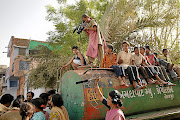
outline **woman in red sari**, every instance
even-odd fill
[[[102,60],[104,55],[103,42],[102,37],[100,33],[99,28],[95,19],[93,19],[86,14],[85,14],[82,16],[82,20],[85,21],[85,25],[86,23],[84,30],[84,31],[89,38],[89,43],[86,55],[88,56],[88,63],[93,63],[96,57],[97,58],[98,58],[101,63]]]

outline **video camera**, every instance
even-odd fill
[[[77,33],[80,34],[83,30],[85,25],[85,21],[84,21],[76,27],[73,32],[74,34],[77,29]]]

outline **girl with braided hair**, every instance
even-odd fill
[[[97,97],[106,107],[108,107],[109,110],[106,115],[106,119],[104,120],[125,120],[125,118],[124,114],[120,108],[121,106],[122,108],[122,103],[120,99],[120,93],[116,90],[111,91],[108,93],[108,97],[106,101],[106,99],[101,92],[99,88],[98,83],[99,79],[96,79],[95,84],[96,89]]]
[[[45,116],[43,112],[44,106],[44,101],[40,98],[34,98],[36,99],[32,99],[31,102],[34,106],[35,110],[35,114],[34,112],[32,119],[31,117],[31,120],[46,120]]]

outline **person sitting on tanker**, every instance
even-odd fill
[[[95,58],[98,58],[100,62],[102,61],[104,54],[104,46],[102,38],[103,38],[101,33],[100,33],[98,25],[95,19],[93,19],[89,16],[87,14],[83,14],[85,15],[82,15],[82,19],[85,23],[84,29],[83,30],[85,33],[89,38],[89,42],[86,55],[88,58],[88,64],[92,64],[94,62]]]
[[[155,69],[160,72],[160,76],[163,81],[161,81],[162,84],[166,86],[175,86],[175,84],[173,84],[170,82],[168,81],[170,80],[169,76],[168,76],[166,71],[164,67],[160,65],[160,64],[157,60],[157,59],[154,54],[151,54],[150,51],[150,46],[145,46],[146,50],[146,59],[151,66],[154,66]]]
[[[158,53],[156,52],[152,53],[155,55],[157,63],[158,61],[159,63],[159,60],[157,56],[158,56]],[[158,65],[155,61],[155,65],[158,66]]]
[[[86,65],[86,62],[84,57],[79,51],[77,46],[73,46],[72,49],[72,50],[74,54],[74,55],[70,61],[64,66],[62,67],[64,68],[71,64],[72,62],[72,66],[75,71],[77,68],[77,67]]]
[[[124,41],[122,45],[123,51],[119,52],[118,55],[117,59],[117,63],[122,66],[125,71],[126,72],[127,72],[130,83],[133,85],[134,89],[143,89],[147,87],[143,85],[140,82],[139,74],[136,66],[134,65],[132,65],[132,55],[129,51],[129,42],[125,41]]]
[[[149,75],[149,76],[154,77],[157,79],[157,82],[155,82],[161,85],[163,85],[163,80],[165,80],[165,79],[164,75],[160,74],[162,73],[162,70],[161,69],[157,69],[155,70],[154,66],[153,66],[149,63],[147,59],[148,59],[145,55],[145,47],[140,46],[142,47],[140,47],[140,52],[143,56],[145,59],[144,61],[146,62],[143,62],[147,64],[144,64],[144,66],[146,69]],[[148,69],[150,70],[147,70]]]
[[[111,45],[107,45],[106,49],[106,53],[101,63],[101,68],[113,68],[114,71],[120,81],[120,85],[127,86],[128,86],[125,80],[125,74],[123,68],[122,70],[122,66],[118,65],[117,64],[116,59],[117,61],[117,56],[113,51],[113,46]]]
[[[158,57],[159,59],[160,66],[161,65],[165,67],[167,72],[169,72],[170,75],[174,82],[175,81],[177,80],[177,75],[173,69],[174,63],[173,65],[172,61],[168,55],[168,50],[167,49],[163,49],[162,51],[162,55],[161,55]]]
[[[150,73],[150,71],[151,70],[145,68],[144,65],[147,65],[146,61],[143,55],[139,53],[139,48],[138,47],[134,47],[134,54],[132,56],[132,61],[133,65],[136,65],[140,74],[141,75],[142,75],[144,79],[145,79],[147,83],[152,84],[156,83],[156,81],[151,78],[153,77],[150,77],[147,71],[148,70],[149,70]]]
[[[116,90],[110,91],[108,94],[108,98],[106,99],[101,92],[98,85],[99,79],[96,79],[95,84],[96,91],[97,95],[97,97],[109,110],[106,115],[106,116],[105,120],[125,120],[125,117],[123,111],[119,108],[122,107],[122,103],[120,99],[120,93]]]

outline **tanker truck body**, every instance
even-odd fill
[[[119,81],[116,77],[115,73],[110,70],[103,69],[99,69],[90,70],[71,70],[66,72],[61,79],[59,87],[61,93],[64,101],[64,105],[68,112],[71,120],[104,120],[108,109],[98,99],[96,95],[96,91],[94,88],[94,82],[97,77],[100,79],[99,84],[100,89],[105,97],[107,98],[108,92],[115,89],[119,91],[121,95],[121,99],[123,102],[123,107],[121,108],[125,115],[127,119],[145,119],[156,118],[164,116],[169,116],[178,117],[180,112],[180,85],[179,81],[176,82],[176,86],[172,86],[164,87],[158,85],[152,84],[148,85],[146,89],[134,90],[132,86],[126,87],[119,85]],[[172,115],[167,115],[170,113]]]

